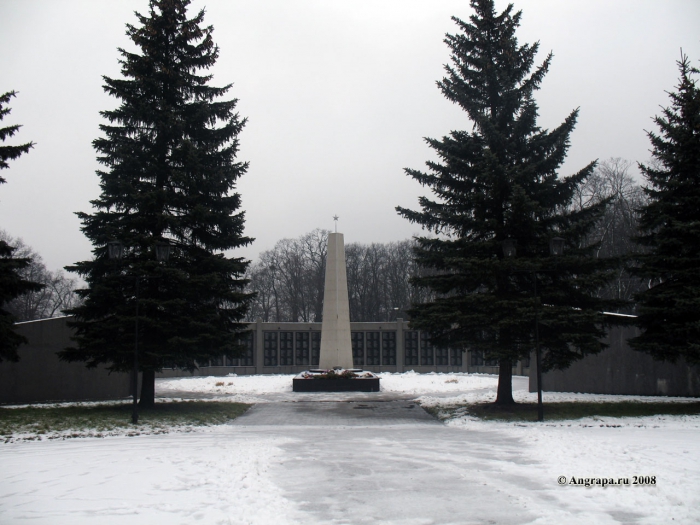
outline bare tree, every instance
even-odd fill
[[[264,257],[265,254],[261,254],[261,259],[253,264],[249,266],[247,278],[250,280],[249,288],[257,292],[257,295],[251,303],[248,313],[248,321],[254,321],[259,318],[266,322],[270,322],[278,318],[279,306],[279,300],[276,293],[273,270],[270,266],[265,264]]]
[[[388,321],[388,307],[386,297],[386,282],[384,273],[386,265],[386,246],[376,243],[365,245],[357,243],[351,243],[346,248],[346,256],[348,264],[348,289],[350,304],[350,317],[352,321]]]
[[[31,260],[30,264],[18,272],[22,278],[43,285],[42,289],[24,294],[15,298],[6,305],[7,311],[11,313],[17,321],[26,321],[54,317],[60,315],[64,309],[71,308],[78,304],[79,299],[75,291],[78,285],[77,279],[67,277],[61,269],[54,272],[49,271],[44,264],[40,255],[20,239],[12,238],[5,230],[0,230],[0,239],[15,248],[14,256]]]
[[[638,230],[638,211],[644,203],[646,198],[642,188],[629,173],[632,163],[620,158],[611,158],[600,163],[591,177],[577,190],[576,207],[582,208],[605,200],[609,201],[605,213],[597,224],[595,229],[585,241],[590,244],[599,243],[597,256],[619,258],[620,262],[615,279],[608,283],[600,292],[601,297],[627,300],[631,300],[634,294],[643,288],[643,283],[629,274],[625,262],[631,254],[635,253],[641,248],[632,241]]]
[[[414,293],[414,289],[410,284],[410,278],[415,275],[416,267],[413,260],[412,241],[392,242],[385,246],[387,254],[385,267],[386,299],[389,307],[391,308],[390,317],[397,318],[397,317],[406,318],[406,311],[411,305]]]
[[[280,285],[282,294],[288,308],[288,317],[282,321],[303,322],[308,321],[307,310],[307,291],[305,286],[307,279],[305,272],[305,261],[299,240],[283,239],[277,243],[274,252],[275,257],[273,263],[273,267]]]
[[[317,229],[301,237],[300,241],[303,248],[303,252],[307,261],[307,286],[311,309],[310,314],[312,320],[317,322],[322,320],[323,301],[323,297],[325,277],[325,269],[327,250],[327,244],[328,230]]]
[[[317,229],[297,239],[281,239],[273,249],[261,253],[258,261],[251,265],[248,275],[251,290],[259,292],[249,312],[250,321],[261,318],[265,321],[313,322],[321,320],[322,312],[327,237],[328,231]]]
[[[249,270],[250,290],[258,293],[249,313],[249,321],[259,318],[266,322],[299,321],[321,322],[328,231],[317,229],[296,239],[284,239],[278,242],[273,249],[263,252]],[[350,320],[371,322],[390,321],[400,317],[408,319],[407,311],[413,303],[425,301],[429,292],[412,286],[411,279],[425,272],[415,262],[413,256],[414,239],[399,242],[366,244],[350,243],[345,246],[350,312]]]

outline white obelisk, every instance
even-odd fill
[[[328,240],[326,266],[320,356],[319,369],[330,369],[338,367],[346,369],[353,368],[353,363],[349,314],[349,306],[343,233],[329,233]]]

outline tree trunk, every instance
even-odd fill
[[[512,360],[504,358],[499,360],[499,377],[497,391],[497,398],[495,403],[501,405],[506,405],[515,404],[512,393]]]
[[[139,403],[139,406],[143,408],[152,408],[155,404],[155,373],[153,369],[147,369],[142,371],[142,382],[141,395]]]

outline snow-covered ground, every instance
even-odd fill
[[[245,416],[237,424],[203,428],[184,433],[7,443],[0,445],[0,523],[73,524],[238,524],[377,523],[413,525],[487,523],[587,524],[592,523],[700,523],[700,416],[661,416],[637,418],[593,418],[544,424],[485,422],[462,415],[444,425],[420,423],[395,426],[337,427],[318,425],[258,426],[245,424]],[[162,398],[194,397],[277,404],[283,411],[312,401],[362,400],[417,399],[424,405],[438,406],[495,399],[496,376],[456,374],[407,374],[381,374],[382,390],[379,394],[329,394],[300,396],[291,392],[291,376],[237,376],[158,380],[157,395]],[[689,399],[545,393],[545,401],[626,400],[685,402]],[[570,478],[629,478],[632,483],[637,475],[655,484],[620,486],[577,486],[569,484]],[[526,378],[514,378],[515,399],[534,401],[536,396],[527,392]],[[558,485],[558,477],[566,476],[566,485]]]
[[[495,400],[498,377],[490,374],[434,373],[420,374],[412,371],[401,373],[379,373],[381,393],[419,398],[423,406],[483,402]],[[177,398],[179,394],[200,395],[206,398],[243,402],[297,401],[306,395],[292,392],[292,375],[239,375],[231,374],[227,376],[212,376],[157,379],[157,396],[164,398]],[[693,398],[612,395],[545,392],[544,402],[582,401],[593,402],[627,401],[648,402],[693,402],[698,400]],[[513,395],[517,402],[536,402],[538,394],[528,392],[528,378],[523,376],[513,376]],[[319,395],[314,393],[307,399],[319,399]],[[358,394],[347,394],[352,397]],[[336,396],[345,394],[331,394]]]
[[[257,375],[239,376],[232,374],[224,377],[188,377],[157,380],[157,395],[163,397],[177,398],[181,396],[200,396],[206,398],[248,403],[295,401],[302,399],[326,400],[324,393],[302,394],[292,392],[292,375]],[[400,374],[379,373],[381,393],[411,397],[427,394],[442,396],[459,395],[467,392],[487,395],[494,394],[498,376],[478,374],[452,373],[447,374],[439,373],[420,374],[411,371]],[[526,389],[527,379],[523,377],[514,377],[514,389]],[[329,394],[328,399],[335,399],[339,397],[354,398],[358,395],[354,394]],[[377,394],[369,394],[370,400]]]

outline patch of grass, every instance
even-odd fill
[[[138,428],[131,424],[132,403],[89,406],[80,405],[68,406],[33,406],[18,408],[0,407],[0,437],[8,437],[14,434],[42,434],[71,431],[79,432],[84,431],[108,432],[120,429]],[[251,405],[239,403],[190,401],[157,403],[154,408],[139,408],[139,426],[146,425],[157,428],[164,428],[172,426],[204,426],[222,424],[233,420],[247,410]]]
[[[434,417],[438,419],[447,419],[455,416],[455,412],[461,407],[455,407],[451,406],[446,408],[445,407],[431,406],[422,407],[425,411]]]
[[[700,402],[678,403],[621,401],[623,402],[561,402],[544,404],[544,414],[545,420],[553,421],[564,420],[572,420],[591,417],[636,417],[660,415],[700,415]],[[480,403],[471,405],[427,408],[425,409],[440,419],[449,419],[467,414],[486,421],[537,421],[537,403],[517,403],[513,405],[497,405],[493,403]]]

